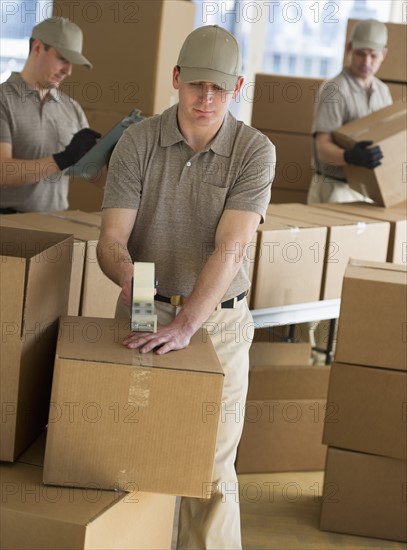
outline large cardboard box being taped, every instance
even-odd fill
[[[314,301],[319,299],[323,272],[323,257],[315,262],[315,248],[324,246],[326,241],[326,228],[318,227],[309,223],[290,220],[284,220],[274,221],[273,216],[267,216],[264,223],[258,227],[255,259],[250,300],[250,305],[252,309],[273,307],[283,305]]]
[[[17,214],[10,216],[4,216],[6,224],[10,218],[12,222],[21,224],[20,227],[33,227],[51,232],[72,234],[74,238],[74,249],[72,266],[68,313],[72,315],[96,316],[109,318],[114,317],[117,301],[120,291],[120,287],[111,281],[100,269],[96,255],[96,249],[100,231],[100,218],[94,215],[86,213],[78,213],[70,215],[69,212],[31,213]]]
[[[405,496],[405,490],[407,483],[407,462],[390,458],[355,452],[329,447],[328,452],[323,491],[320,526],[322,530],[400,541],[407,541],[407,502]]]
[[[0,424],[0,459],[6,461],[13,461],[43,430],[47,422],[55,348],[57,338],[58,318],[67,313],[71,259],[72,255],[73,241],[70,235],[55,234],[38,231],[2,227],[0,233],[1,256],[0,267],[0,316],[2,331],[2,340],[0,351],[2,420]]]
[[[372,219],[367,217],[358,219],[353,216],[339,212],[325,211],[315,206],[296,204],[284,204],[274,205],[270,204],[266,215],[275,220],[280,219],[300,220],[297,223],[304,222],[311,223],[328,228],[326,244],[321,248],[316,245],[312,250],[315,255],[315,261],[319,261],[323,257],[324,269],[320,299],[336,299],[341,297],[343,277],[350,257],[359,258],[363,260],[385,261],[387,255],[390,227],[390,223]]]
[[[348,363],[400,370],[407,370],[407,311],[406,307],[407,299],[407,268],[396,264],[369,262],[352,260],[345,273],[340,311],[335,360],[342,363]]]
[[[278,367],[270,365],[251,367],[249,375],[249,387],[245,410],[245,421],[241,440],[238,449],[236,467],[238,473],[249,473],[318,470],[322,470],[325,464],[326,448],[322,443],[322,436],[324,416],[330,412],[325,409],[330,367],[296,366],[288,366]]]
[[[313,118],[315,105],[318,100],[318,88],[324,80],[320,79],[278,75],[272,74],[256,74],[253,98],[252,120],[250,125],[261,130],[266,130],[310,135],[312,131]]]
[[[376,75],[379,79],[400,82],[407,82],[407,31],[405,7],[404,3],[400,2],[398,8],[400,12],[401,19],[404,23],[385,23],[388,31],[388,39],[387,43],[388,49],[387,54]],[[355,19],[348,19],[346,35],[346,44],[350,39],[352,28],[361,20]],[[348,64],[346,50],[344,56],[344,65]]]
[[[63,0],[53,0],[53,15],[67,17],[80,26],[84,36],[84,55],[93,63],[93,68],[90,72],[86,67],[76,66],[72,76],[66,78],[62,89],[70,96],[77,100],[84,109],[94,109],[120,112],[126,115],[134,108],[141,109],[147,117],[161,112],[177,101],[177,93],[172,86],[172,71],[185,38],[194,29],[195,6],[193,2],[182,0],[139,0],[135,2],[112,2],[84,0],[77,4]]]
[[[209,336],[205,330],[197,331],[187,348],[161,356],[153,353],[142,354],[137,350],[130,350],[121,343],[129,331],[129,321],[78,317],[66,317],[61,320],[52,391],[44,472],[44,483],[87,487],[90,483],[99,488],[128,490],[135,486],[142,491],[207,498],[211,484],[223,382],[223,372]]]
[[[335,415],[325,421],[323,441],[326,445],[399,459],[407,461],[407,432],[406,428],[407,412],[407,373],[392,370],[358,366],[339,363],[334,363],[331,369],[328,394],[328,402],[335,411]]]
[[[382,149],[383,157],[381,164],[373,170],[359,166],[345,165],[344,169],[347,181],[352,188],[361,193],[368,196],[379,205],[389,207],[406,199],[407,193],[406,183],[407,143],[407,111],[405,102],[401,100],[391,105],[373,113],[353,121],[333,131],[332,135],[334,142],[344,149],[350,149],[358,142],[365,140],[371,140]]]
[[[269,131],[264,131],[264,133],[275,146],[278,153],[275,176],[272,187],[272,194],[275,194],[276,189],[286,190],[287,188],[292,190],[296,189],[307,192],[310,184],[313,173],[311,165],[312,149],[313,136],[292,133]]]
[[[0,537],[2,550],[110,550],[114,548],[124,550],[148,550],[171,549],[175,500],[173,496],[134,491],[129,493],[119,492],[101,491],[96,488],[74,488],[45,486],[42,482],[43,448],[41,455],[36,448],[36,442],[15,464],[0,464],[1,490],[2,500]]]
[[[407,264],[407,210],[404,208],[396,209],[395,207],[391,208],[384,208],[365,203],[327,204],[318,205],[318,207],[363,217],[364,218],[368,217],[379,220],[390,222],[390,231],[387,258],[386,261],[398,264]]]

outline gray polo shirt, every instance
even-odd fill
[[[315,107],[313,134],[318,132],[329,133],[347,123],[376,111],[391,104],[392,99],[389,87],[374,76],[371,91],[367,90],[360,85],[347,68],[344,68],[340,74],[331,80],[323,83],[320,89],[318,101]],[[343,168],[318,161],[314,146],[314,167],[318,173],[345,180]]]
[[[43,158],[63,150],[70,141],[75,133],[88,125],[85,114],[77,102],[71,99],[59,90],[51,89],[45,101],[41,102],[37,91],[25,83],[18,73],[13,73],[7,81],[0,85],[0,142],[12,143],[12,154],[15,159],[38,159]],[[63,210],[68,207],[68,176],[59,172],[48,177],[46,173],[42,179],[36,183],[16,187],[0,188],[0,207],[5,208],[13,208],[20,212],[36,211]]]
[[[110,162],[103,207],[138,209],[136,221],[128,243],[129,251],[133,261],[155,262],[159,294],[167,296],[178,294],[189,295],[209,255],[213,252],[216,228],[224,210],[229,209],[255,212],[264,218],[269,201],[276,160],[274,146],[265,135],[237,120],[228,112],[218,133],[204,151],[196,153],[187,144],[178,128],[176,104],[161,115],[146,119],[129,127],[122,136],[113,153]],[[248,268],[250,259],[247,254],[244,263],[225,295],[224,300],[234,297],[249,288]],[[223,252],[228,255],[238,253],[237,247]]]

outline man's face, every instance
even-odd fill
[[[72,73],[72,64],[61,56],[55,48],[51,46],[45,49],[45,45],[41,44],[38,53],[39,83],[42,88],[58,88],[64,79]]]
[[[378,51],[370,49],[350,49],[350,70],[357,78],[368,79],[375,75],[381,65],[386,53],[386,50],[382,51]]]
[[[243,78],[239,79],[234,91],[225,91],[213,83],[196,81],[187,83],[182,81],[182,77],[179,71],[175,66],[173,76],[173,87],[179,91],[179,111],[182,118],[195,126],[203,127],[220,126],[233,98],[235,98],[239,91],[243,82]]]

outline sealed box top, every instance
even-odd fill
[[[190,345],[184,349],[170,352],[164,355],[158,355],[153,352],[143,354],[136,349],[129,349],[121,343],[130,332],[129,321],[125,319],[113,319],[67,316],[60,319],[60,331],[58,340],[56,356],[60,359],[68,359],[136,366],[160,368],[218,374],[223,374],[220,363],[207,331],[201,328],[191,339]]]
[[[398,284],[406,286],[407,282],[406,276],[407,274],[407,266],[390,263],[369,261],[365,261],[354,259],[350,259],[348,266],[345,272],[345,278],[349,278]]]

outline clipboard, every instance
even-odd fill
[[[75,164],[68,168],[65,174],[82,178],[88,180],[95,178],[104,165],[108,163],[112,152],[116,144],[126,128],[128,128],[131,124],[139,122],[145,118],[140,109],[133,109],[130,113],[121,120],[104,136]]]

